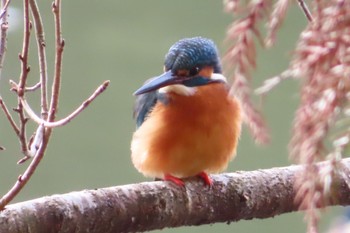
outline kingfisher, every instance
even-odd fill
[[[137,128],[133,135],[131,145],[131,155],[133,164],[137,170],[146,176],[173,182],[177,185],[184,186],[183,178],[197,176],[201,177],[206,185],[212,186],[212,180],[208,174],[221,172],[227,168],[229,161],[235,157],[237,145],[241,130],[241,114],[239,102],[229,94],[229,87],[225,78],[222,74],[222,69],[216,46],[212,40],[200,37],[182,39],[175,43],[169,50],[165,57],[164,70],[162,74],[147,81],[133,94],[137,96],[134,111]]]

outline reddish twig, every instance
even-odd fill
[[[27,92],[31,92],[35,91],[41,87],[41,83],[39,82],[34,85],[30,87],[25,87],[25,90],[23,91]]]
[[[20,55],[19,54],[19,58],[21,62],[21,72],[19,80],[17,92],[18,96],[22,96],[24,95],[24,91],[26,84],[27,77],[30,70],[30,68],[28,65],[28,60],[29,46],[31,27],[31,23],[29,17],[29,4],[28,0],[24,0],[24,33],[22,51]]]
[[[1,0],[2,8],[3,9],[1,14],[0,21],[0,63],[0,79],[1,81],[1,76],[3,65],[6,50],[7,40],[7,34],[8,26],[7,15],[8,17],[7,11],[8,5],[9,7],[10,0]]]
[[[98,87],[92,95],[87,99],[74,111],[71,114],[64,118],[60,120],[53,122],[49,122],[42,119],[36,115],[27,102],[24,98],[20,98],[23,105],[23,107],[26,112],[31,119],[40,125],[42,125],[48,128],[52,128],[66,125],[68,123],[72,120],[78,115],[85,109],[88,107],[91,102],[103,92],[105,91],[105,90],[108,86],[110,82],[110,80],[106,81]]]
[[[309,22],[312,22],[313,20],[312,14],[311,14],[310,10],[309,10],[307,5],[304,0],[297,0],[298,3],[300,7],[305,15]]]
[[[53,83],[52,88],[51,101],[48,116],[48,121],[51,122],[55,120],[56,113],[58,105],[58,102],[60,90],[62,59],[64,46],[65,44],[61,34],[61,16],[60,18],[61,1],[59,0],[55,0],[52,5],[52,10],[54,15],[55,23],[55,32],[56,44],[55,65],[55,69]]]
[[[42,129],[42,139],[37,150],[34,155],[33,152],[28,150],[25,131],[28,118],[25,118],[22,103],[20,99],[24,97],[26,80],[29,69],[27,64],[28,54],[29,40],[31,25],[29,21],[29,0],[24,0],[24,21],[25,23],[23,44],[22,53],[19,57],[20,57],[22,69],[19,83],[15,89],[17,93],[18,97],[18,108],[15,110],[18,112],[20,120],[20,130],[19,137],[21,144],[23,154],[26,156],[17,163],[21,163],[25,161],[29,158],[34,156],[34,158],[23,174],[19,176],[17,180],[13,186],[0,200],[0,210],[4,208],[22,189],[29,180],[32,175],[35,171],[40,162],[44,155],[49,139],[51,135],[51,129],[44,130],[46,129],[40,125],[38,129]]]
[[[9,111],[5,103],[4,103],[2,98],[0,96],[0,105],[6,116],[9,122],[16,134],[17,135],[19,135],[20,131],[17,125]]]
[[[44,155],[45,151],[47,147],[48,143],[47,143],[50,136],[50,133],[43,133],[43,137],[41,145],[37,152],[36,156],[34,158],[23,174],[19,176],[13,187],[0,199],[0,210],[4,209],[4,208],[22,189],[29,180],[31,176],[32,176]]]
[[[22,52],[19,56],[21,63],[21,73],[18,85],[15,81],[10,81],[11,89],[17,93],[18,101],[18,107],[14,110],[18,113],[20,125],[17,125],[10,114],[5,104],[0,97],[0,105],[19,138],[24,156],[18,163],[22,163],[31,158],[34,158],[29,165],[23,174],[19,176],[12,188],[0,199],[0,210],[4,208],[21,190],[29,180],[35,171],[44,155],[46,149],[52,132],[52,127],[64,125],[68,123],[82,111],[98,96],[107,88],[109,81],[105,81],[101,86],[72,113],[68,116],[60,121],[54,122],[55,116],[57,110],[60,88],[61,77],[62,57],[64,45],[64,41],[61,37],[61,0],[55,0],[52,6],[55,22],[56,49],[54,73],[50,106],[48,111],[47,94],[47,77],[45,47],[43,27],[38,7],[35,0],[24,0],[24,23],[25,21],[23,44]],[[31,24],[29,21],[29,3],[31,8],[36,30],[38,47],[38,51],[40,71],[40,81],[32,87],[27,87],[26,82],[29,70],[28,63],[28,53]],[[28,91],[33,91],[39,88],[41,86],[41,118],[35,115],[26,101],[25,94]],[[35,133],[30,139],[29,144],[27,144],[26,133],[26,124],[29,118],[25,117],[25,110],[39,125]]]
[[[22,51],[19,57],[21,64],[21,72],[18,85],[16,91],[19,98],[24,96],[27,77],[30,70],[28,63],[29,44],[31,27],[31,23],[29,17],[29,4],[28,0],[23,0],[24,10],[24,31]],[[26,156],[28,156],[28,151],[26,135],[26,125],[28,118],[25,117],[22,104],[18,99],[18,106],[15,110],[19,115],[20,123],[19,127],[20,131],[18,136],[20,141],[22,153]]]
[[[23,93],[28,92],[36,91],[37,89],[41,87],[41,83],[39,82],[34,85],[30,87],[24,87],[23,92]],[[18,84],[14,81],[13,80],[9,80],[9,82],[11,86],[10,90],[13,91],[17,93],[19,89],[20,89]]]
[[[46,120],[47,118],[48,111],[47,94],[47,65],[46,61],[45,42],[44,32],[42,20],[36,0],[29,0],[30,8],[31,6],[31,11],[33,16],[35,31],[36,31],[36,35],[38,50],[38,56],[40,73],[41,95],[41,114],[43,119]]]
[[[11,0],[1,0],[2,11],[0,15],[0,79],[1,81],[3,66],[5,55],[7,44],[7,37],[8,23],[7,18],[8,16],[7,11],[10,1]],[[13,119],[7,108],[0,95],[1,107],[14,130],[18,136],[18,128]],[[0,150],[2,150],[5,148],[0,146]]]
[[[2,7],[3,5],[0,15],[0,19],[7,16],[7,12],[9,5],[11,1],[12,0],[2,0]]]
[[[41,87],[41,83],[39,82],[34,85],[30,87],[24,87],[23,92],[23,93],[28,92],[36,91],[37,89]],[[11,80],[9,80],[10,86],[11,86],[10,90],[15,92],[17,93],[19,89],[20,89],[18,85],[15,81]]]
[[[7,41],[7,34],[8,26],[7,15],[8,17],[7,11],[10,1],[11,0],[1,0],[2,9],[3,9],[1,14],[0,15],[0,27],[1,25],[0,32],[0,80],[1,80],[3,65],[4,60],[5,56]],[[0,97],[0,105],[4,112],[10,124],[17,135],[19,135],[19,129],[8,109],[1,96]]]
[[[26,133],[26,125],[28,121],[28,119],[24,114],[23,106],[21,102],[18,103],[18,108],[14,109],[14,111],[18,113],[19,117],[20,124],[19,125],[20,132],[19,132],[18,136],[20,143],[22,153],[26,156],[30,156],[28,154],[27,140]]]

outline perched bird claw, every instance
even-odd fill
[[[201,172],[197,175],[201,178],[202,178],[205,184],[206,185],[210,187],[212,186],[213,182],[212,180],[206,172]]]
[[[176,177],[169,174],[167,174],[164,176],[164,180],[166,181],[170,181],[172,182],[178,186],[183,187],[185,186],[184,181],[183,181],[179,178]]]

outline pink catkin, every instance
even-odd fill
[[[265,144],[269,142],[269,135],[267,127],[261,113],[254,105],[251,96],[251,70],[256,68],[256,47],[254,37],[261,41],[262,41],[259,30],[257,29],[261,20],[267,16],[267,13],[272,6],[271,0],[260,0],[258,1],[252,1],[246,5],[239,5],[237,1],[225,1],[226,11],[234,13],[238,12],[246,16],[243,18],[235,21],[228,30],[226,41],[232,44],[228,49],[224,57],[224,64],[229,69],[226,69],[232,81],[231,93],[233,93],[241,102],[243,113],[243,121],[247,124],[255,139],[258,143]]]
[[[314,169],[314,163],[321,160],[325,160],[329,154],[324,143],[325,139],[337,118],[342,111],[348,99],[350,87],[350,0],[315,0],[313,4],[313,14],[309,14],[307,7],[302,9],[310,22],[308,26],[301,35],[292,61],[288,70],[277,81],[285,78],[285,74],[301,79],[302,83],[300,106],[296,112],[293,129],[293,134],[290,144],[290,155],[293,160],[306,166],[305,172],[301,173],[296,182],[297,200],[303,209],[307,209],[306,214],[308,221],[308,232],[317,232],[318,213],[316,208],[324,206],[327,186],[337,163],[326,171]],[[290,0],[278,0],[273,7],[270,0],[250,1],[245,4],[241,1],[233,0],[225,0],[226,12],[243,15],[243,17],[235,21],[228,30],[227,40],[231,44],[224,58],[224,62],[231,74],[232,84],[231,92],[235,94],[241,101],[244,119],[257,141],[262,142],[268,141],[268,133],[265,123],[261,114],[254,105],[251,96],[251,71],[256,65],[256,50],[255,39],[262,41],[258,23],[265,20],[270,12],[267,28],[267,35],[264,45],[268,47],[274,44],[276,33],[285,17]],[[331,160],[336,161],[334,155]],[[305,4],[302,0],[298,2]]]
[[[316,227],[319,217],[317,208],[324,206],[328,198],[329,193],[326,193],[326,189],[328,178],[332,176],[332,170],[336,165],[326,171],[317,170],[313,169],[315,163],[326,159],[329,154],[324,144],[330,129],[333,127],[336,120],[343,108],[347,100],[347,94],[350,90],[350,50],[348,49],[350,45],[350,1],[346,0],[340,1],[336,0],[330,1],[322,1],[320,0],[315,2],[315,16],[313,20],[301,35],[295,53],[295,55],[290,68],[297,78],[301,78],[303,82],[300,105],[296,113],[293,128],[293,135],[290,144],[290,154],[292,159],[297,162],[306,165],[305,171],[301,173],[296,182],[297,197],[296,201],[301,204],[301,209],[307,209],[306,213],[306,217],[308,221],[308,232],[318,232]]]

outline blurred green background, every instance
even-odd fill
[[[74,0],[76,1],[63,1],[62,15],[63,33],[66,43],[64,55],[61,96],[58,115],[59,120],[71,112],[105,80],[112,80],[108,90],[95,100],[91,106],[65,127],[55,129],[46,156],[30,181],[14,202],[58,193],[141,182],[148,180],[135,170],[131,162],[129,146],[131,137],[135,127],[132,117],[133,93],[145,80],[162,72],[164,55],[173,43],[183,37],[202,36],[211,38],[217,43],[222,55],[225,49],[224,42],[225,32],[232,20],[232,15],[223,12],[222,1],[203,0],[191,1],[186,0],[170,1],[155,0],[149,1],[138,1],[134,0],[122,1]],[[272,142],[267,146],[259,146],[254,143],[246,127],[241,138],[237,158],[230,164],[228,171],[261,169],[289,165],[287,146],[289,141],[293,116],[298,103],[298,83],[288,80],[270,93],[263,103],[264,113],[271,130]],[[279,31],[277,45],[271,50],[258,50],[258,66],[254,76],[253,84],[257,87],[267,78],[278,74],[286,68],[299,34],[306,25],[305,18],[296,6],[291,6],[283,28]],[[164,232],[281,232],[306,232],[302,214],[292,213],[264,220],[241,221],[236,223],[162,230]],[[9,91],[8,79],[18,80],[20,69],[18,54],[21,50],[22,32],[22,7],[20,2],[12,1],[10,16],[11,20],[5,66],[0,84],[0,92],[8,106],[14,107],[16,103],[15,95]],[[4,115],[0,112],[0,144],[8,149],[0,154],[0,196],[6,192],[28,164],[16,165],[21,156],[17,140]],[[53,75],[54,47],[53,20],[51,9],[51,1],[38,1],[45,25],[49,78]],[[35,41],[32,36],[30,63],[31,69],[29,80],[30,84],[35,84],[38,80],[38,72]],[[35,110],[39,111],[39,93],[30,93],[27,98]],[[335,209],[324,214],[321,227],[326,230]],[[36,125],[30,124],[29,130],[34,130]]]

